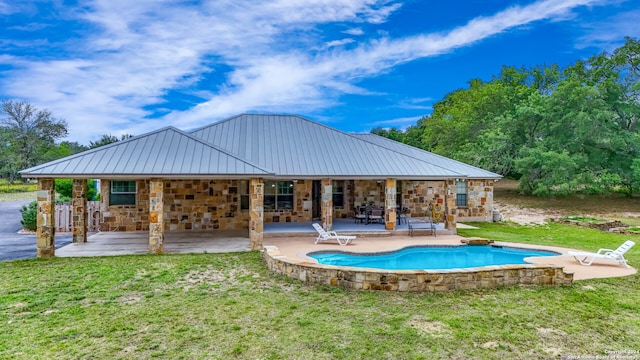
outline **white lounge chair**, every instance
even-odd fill
[[[620,264],[624,265],[628,268],[630,268],[624,256],[624,255],[631,247],[635,245],[635,242],[628,240],[615,250],[607,249],[599,249],[596,253],[588,252],[579,252],[569,251],[568,254],[574,257],[579,263],[583,265],[588,266],[592,264],[594,260],[599,259],[607,259],[616,261]]]
[[[317,223],[313,223],[313,227],[316,229],[319,234],[315,241],[315,244],[326,241],[335,240],[339,243],[337,244],[344,246],[350,244],[351,241],[357,237],[355,236],[350,236],[338,235],[335,231],[331,231],[327,232]]]

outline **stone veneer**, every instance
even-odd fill
[[[136,205],[125,205],[109,206],[110,180],[101,180],[100,184],[101,202],[101,216],[100,231],[149,231],[149,180],[138,180],[137,184]]]
[[[206,230],[229,229],[248,229],[249,209],[241,209],[241,194],[248,196],[248,181],[230,180],[165,180],[165,192],[164,196],[165,214],[164,227],[170,231],[179,230]]]
[[[399,270],[391,271],[345,267],[327,266],[303,260],[295,260],[281,255],[276,246],[265,246],[261,256],[270,270],[278,274],[302,281],[359,290],[379,290],[405,292],[439,292],[444,291],[490,289],[507,286],[526,285],[571,285],[573,281],[573,273],[565,273],[562,267],[549,265],[535,264],[492,266],[444,271],[428,271],[424,270],[414,271]]]
[[[87,213],[86,215],[87,201],[86,197],[87,191],[87,181],[84,179],[74,179],[72,187],[72,199],[71,203],[72,209],[72,243],[83,243],[87,242]]]
[[[456,213],[457,221],[492,221],[493,217],[493,200],[494,180],[484,179],[474,180],[467,180],[467,200],[468,206],[464,207],[458,207]]]
[[[36,222],[37,226],[36,233],[36,255],[38,258],[43,257],[55,257],[55,188],[54,179],[38,179],[38,189],[36,194],[37,204],[37,217]]]
[[[402,200],[402,207],[407,209],[412,217],[424,217],[430,215],[429,203],[432,202],[436,204],[444,205],[446,190],[444,181],[412,181],[402,180],[401,182]]]
[[[231,180],[165,180],[164,213],[164,230],[218,229],[248,229],[249,215],[248,209],[240,209],[241,188],[249,181]],[[401,189],[402,207],[407,208],[411,217],[423,217],[428,215],[430,202],[444,205],[448,218],[460,221],[492,221],[494,180],[468,180],[468,207],[455,208],[455,180],[445,181],[397,180],[396,184]],[[100,227],[100,231],[149,231],[149,180],[137,180],[136,205],[109,206],[110,180],[101,180],[101,207],[102,221]],[[385,183],[389,179],[384,179],[379,183],[374,180],[344,180],[344,206],[333,208],[333,218],[344,218],[353,216],[354,207],[372,204],[381,205],[385,204]],[[264,210],[264,222],[311,222],[313,213],[312,198],[313,180],[298,180],[294,185],[294,209],[282,210]],[[455,222],[448,221],[448,228],[452,228]],[[447,188],[454,193],[447,197]]]
[[[312,190],[313,180],[299,180],[294,183],[294,209],[284,209],[280,210],[264,209],[264,222],[312,222]]]

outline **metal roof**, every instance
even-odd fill
[[[476,178],[500,178],[496,174],[372,134],[350,134],[295,115],[277,115],[243,114],[186,133],[170,126],[142,135],[70,156],[21,171],[22,176],[30,177],[148,178],[156,176],[166,178],[243,178],[249,177],[280,178],[318,178],[325,177],[341,179],[368,178],[440,179],[469,177]]]
[[[465,177],[464,173],[382,146],[330,127],[295,115],[277,115],[243,114],[191,131],[193,135],[201,138],[264,168],[269,169],[279,176],[289,177],[376,178],[386,177],[435,179],[457,177]]]
[[[498,174],[467,164],[433,153],[374,134],[354,133],[352,135],[380,146],[412,156],[433,164],[453,170],[460,173],[464,174],[469,178],[503,178]]]
[[[133,178],[154,176],[173,177],[211,177],[211,175],[235,175],[239,176],[252,175],[266,176],[271,173],[215,146],[172,127],[167,127],[152,132],[50,162],[21,171],[22,175],[26,177],[43,177],[47,176],[68,177],[83,175],[106,178],[121,177],[125,176]]]

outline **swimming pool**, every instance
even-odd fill
[[[479,267],[497,265],[526,264],[524,259],[528,257],[548,256],[559,255],[555,252],[540,250],[534,250],[510,247],[490,245],[491,246],[429,246],[409,247],[396,251],[379,253],[354,253],[338,251],[323,251],[310,253],[309,256],[317,260],[319,264],[365,268],[373,268],[391,270],[443,270]]]
[[[513,264],[513,259],[506,265],[478,265],[473,267],[440,269],[430,270],[421,265],[419,270],[400,270],[340,265],[324,265],[309,256],[315,255],[340,252],[339,249],[321,251],[313,250],[295,255],[281,253],[277,245],[264,246],[262,256],[268,269],[278,274],[306,282],[323,284],[359,290],[376,290],[406,292],[431,292],[461,290],[488,289],[506,286],[533,285],[547,285],[556,286],[571,285],[573,281],[573,273],[564,271],[562,266],[543,262]],[[421,244],[369,253],[359,254],[363,256],[384,255],[403,252],[401,250],[414,248],[453,250],[461,247],[472,251],[483,246],[434,244],[430,245]],[[542,246],[537,248],[521,247],[517,244],[501,243],[493,247],[502,246],[502,251],[521,250],[529,251],[528,255],[534,254],[543,256],[560,255],[553,249],[546,249]],[[527,258],[520,253],[522,259]],[[365,266],[372,266],[371,262]]]

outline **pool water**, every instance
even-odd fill
[[[540,250],[530,250],[510,247],[490,246],[472,246],[437,247],[411,247],[392,252],[374,253],[316,252],[307,255],[317,260],[320,264],[366,268],[374,268],[392,270],[442,270],[488,266],[494,265],[525,264],[524,258],[536,256],[551,256],[559,254],[548,251]]]

